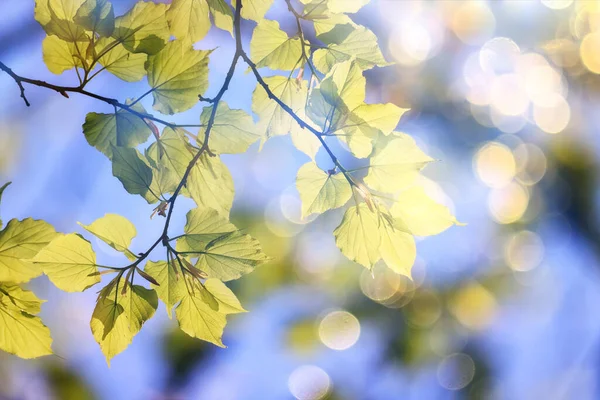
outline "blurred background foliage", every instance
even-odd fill
[[[225,157],[237,184],[233,221],[257,237],[275,260],[235,283],[233,289],[251,312],[231,318],[224,340],[229,349],[221,349],[185,336],[161,310],[109,370],[88,329],[95,294],[61,294],[41,278],[32,284],[41,297],[49,300],[41,314],[54,335],[56,356],[28,362],[0,353],[0,397],[8,399],[188,399],[534,399],[599,399],[597,386],[600,330],[600,248],[598,167],[600,111],[600,2],[593,0],[375,0],[354,17],[375,32],[394,67],[367,71],[369,101],[388,101],[413,110],[403,117],[399,129],[414,136],[425,151],[440,161],[425,170],[427,190],[454,211],[460,221],[469,224],[419,242],[413,282],[379,266],[370,272],[345,260],[335,247],[331,233],[343,214],[334,210],[313,221],[302,221],[294,181],[296,170],[306,160],[285,137],[270,140],[261,152]],[[160,230],[161,221],[151,221],[149,206],[125,193],[110,173],[110,163],[86,143],[80,128],[85,113],[103,107],[85,99],[65,99],[37,88],[28,88],[33,108],[24,108],[13,81],[0,74],[0,178],[15,182],[3,199],[2,217],[42,217],[63,231],[77,231],[76,221],[87,223],[109,211],[125,215],[135,223],[140,234],[133,244],[143,248]],[[33,20],[33,1],[0,0],[0,59],[22,75],[72,83],[73,76],[51,76],[41,61],[42,30]],[[249,108],[253,80],[237,73],[235,87],[227,100],[231,106]],[[116,78],[106,77],[94,82],[98,91],[120,98],[131,97]],[[200,47],[230,49],[233,43],[227,33],[213,30]],[[266,17],[280,20],[283,28],[294,32],[294,20],[278,0]],[[211,61],[211,81],[221,82],[228,55],[218,50]],[[99,258],[116,264],[116,255],[96,240]],[[124,11],[132,1],[113,1],[118,12]],[[200,114],[198,107],[184,115],[192,121]],[[243,30],[248,37],[253,26],[247,22]]]

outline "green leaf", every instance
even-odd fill
[[[158,299],[155,291],[147,289],[138,285],[129,286],[128,290],[121,292],[121,286],[127,283],[122,279],[120,287],[113,286],[107,295],[99,299],[92,315],[90,326],[95,339],[100,346],[109,366],[112,358],[127,348],[133,338],[141,329],[144,323],[153,316],[158,304]],[[115,303],[115,292],[118,297]]]
[[[33,257],[53,239],[58,235],[52,226],[43,221],[28,218],[21,221],[13,218],[0,233],[0,282],[10,282],[19,283],[26,282],[42,274],[42,270],[37,266],[28,261]]]
[[[337,246],[346,257],[370,269],[380,258],[379,248],[381,243],[381,238],[379,232],[379,216],[377,212],[370,210],[366,203],[362,203],[357,206],[352,207],[347,210],[340,225],[335,229],[334,234]]]
[[[132,9],[124,15],[116,18],[113,37],[123,44],[127,50],[136,53],[143,52],[151,55],[157,53],[163,49],[170,38],[170,33],[165,14],[169,5],[141,1],[136,3]]]
[[[129,249],[132,240],[137,234],[135,226],[129,220],[122,216],[115,214],[104,214],[106,215],[96,220],[89,225],[84,225],[80,223],[78,224],[116,250],[125,254],[130,261],[134,261],[138,258]]]
[[[113,5],[109,1],[105,0],[86,0],[79,8],[74,18],[75,22],[87,30],[98,33],[101,36],[108,37],[113,33],[115,25]]]
[[[110,159],[113,159],[113,149],[121,147],[133,148],[147,140],[151,133],[151,131],[147,124],[140,117],[125,110],[120,110],[112,114],[88,113],[83,127],[83,131],[87,141],[90,145],[95,147]],[[137,104],[133,107],[137,112],[146,113],[141,105]]]
[[[352,188],[343,173],[331,174],[322,170],[313,162],[309,162],[301,167],[298,172],[296,180],[296,184],[302,203],[302,214],[303,218],[314,213],[322,213],[328,210],[343,206],[350,198],[352,194]]]
[[[252,111],[259,116],[259,121],[258,125],[260,133],[265,132],[267,137],[278,135],[285,135],[289,133],[298,125],[288,113],[270,98],[262,86],[258,84],[257,85],[252,98]],[[307,83],[303,80],[299,83],[294,79],[288,79],[282,76],[273,76],[264,78],[265,82],[273,93],[294,111],[298,113],[304,109],[307,95]]]
[[[63,40],[56,36],[46,36],[42,43],[43,58],[46,65],[51,72],[55,74],[61,74],[65,71],[76,67],[83,68],[83,64],[80,57],[86,54],[86,49],[87,43],[83,42],[68,42]]]
[[[52,342],[49,329],[44,325],[39,317],[32,315],[39,312],[42,301],[38,299],[32,292],[22,290],[17,286],[7,286],[3,284],[0,287],[0,349],[7,352],[22,358],[29,359],[52,354],[51,346]]]
[[[192,198],[199,207],[206,207],[214,209],[224,215],[228,215],[232,206],[235,191],[233,181],[228,169],[218,156],[213,158],[205,152],[196,163],[192,169],[188,178],[187,188]]]
[[[223,330],[226,324],[226,315],[218,310],[214,310],[206,301],[200,290],[195,290],[192,292],[185,291],[181,302],[175,310],[175,313],[180,327],[186,334],[212,343],[220,347],[225,347],[222,341]]]
[[[78,234],[67,234],[55,238],[34,257],[31,261],[37,266],[42,268],[44,273],[48,276],[51,282],[60,289],[67,292],[81,292],[101,281],[96,260],[96,256],[90,243]]]
[[[206,272],[209,277],[227,281],[236,279],[252,271],[257,266],[271,260],[262,251],[259,242],[250,236],[237,231],[222,236],[209,243],[204,250],[200,252],[197,267]]]
[[[178,40],[168,43],[160,53],[150,56],[145,64],[148,75],[148,82],[151,87],[154,100],[154,109],[164,114],[174,114],[187,110],[195,105],[198,101],[198,96],[204,93],[208,86],[208,64],[210,51],[194,50],[191,44]]]
[[[412,184],[418,176],[421,169],[434,160],[422,152],[410,136],[403,134],[398,134],[381,149],[376,149],[376,153],[371,157],[370,162],[369,171],[364,181],[368,186],[375,190],[387,193],[394,193]]]
[[[401,192],[390,210],[391,215],[398,220],[400,225],[406,231],[416,236],[427,236],[436,235],[444,231],[454,225],[461,225],[452,214],[448,208],[436,202],[427,195],[422,187],[416,186]]]
[[[262,19],[254,30],[250,45],[251,58],[255,63],[257,68],[268,67],[273,70],[292,70],[299,67],[302,54],[302,44],[299,37],[289,38],[287,34],[279,28],[279,23],[275,21]]]
[[[241,12],[242,18],[249,19],[254,21],[259,22],[263,19],[266,13],[273,4],[273,0],[244,0],[243,5]],[[236,0],[232,0],[232,4],[235,9],[236,4]]]
[[[314,19],[313,22],[317,39],[327,44],[341,44],[357,27],[349,17],[343,14],[330,14],[323,18]]]
[[[215,116],[215,120],[210,133],[209,143],[211,151],[221,154],[233,154],[246,152],[250,145],[257,141],[261,136],[258,131],[251,116],[244,111],[239,109],[230,109],[228,105],[224,102],[219,102]],[[204,126],[199,132],[198,139],[204,139],[204,135],[214,106],[210,106],[204,108],[200,118],[201,122]]]
[[[187,221],[184,230],[185,234],[177,240],[177,250],[182,252],[195,251],[204,251],[207,245],[214,240],[227,234],[236,231],[238,229],[221,214],[213,209],[200,207],[191,210],[186,214]]]
[[[171,268],[166,261],[162,261],[156,262],[148,261],[144,267],[144,271],[153,277],[159,284],[159,286],[152,284],[159,298],[165,303],[169,317],[170,319],[173,307],[183,298],[183,294],[185,290],[185,286],[182,281],[183,277],[177,274],[175,269],[172,265]]]
[[[313,63],[318,70],[323,73],[328,73],[335,64],[355,58],[361,69],[365,70],[370,69],[376,66],[382,67],[390,65],[384,58],[379,48],[375,34],[365,27],[357,26],[345,39],[344,41],[338,44],[331,44],[327,48],[316,50],[313,54]]]
[[[233,314],[247,312],[243,307],[233,292],[220,280],[211,278],[206,280],[204,284],[205,289],[215,298],[218,304],[218,312],[225,314]]]
[[[327,6],[331,12],[336,13],[355,13],[359,11],[364,5],[368,4],[370,0],[328,0]]]
[[[100,38],[96,44],[96,50],[97,54],[104,54],[98,59],[98,63],[114,75],[123,80],[129,82],[135,82],[140,80],[146,75],[145,64],[147,59],[147,55],[143,53],[133,53],[129,51],[121,44],[115,44],[113,40],[106,38]]]
[[[83,27],[75,23],[74,19],[79,8],[83,4],[85,0],[36,0],[34,14],[36,19],[44,29],[48,35],[55,35],[64,40],[72,42],[84,41],[88,41],[89,38]]]
[[[156,193],[152,190],[153,176],[153,171],[147,163],[142,158],[138,150],[133,148],[117,147],[113,147],[112,167],[113,175],[119,179],[127,191],[132,194],[140,194],[150,204],[154,203],[160,200],[160,193]]]

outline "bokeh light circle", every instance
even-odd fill
[[[322,319],[319,324],[319,337],[324,345],[334,350],[345,350],[353,346],[358,340],[360,336],[360,324],[357,318],[349,312],[340,310],[331,312]]]
[[[491,142],[486,144],[477,151],[474,160],[474,167],[479,178],[483,183],[489,187],[496,188],[500,188],[510,184],[516,173],[516,166],[515,159],[509,147],[497,142]]]
[[[475,374],[475,364],[473,360],[469,355],[462,353],[456,353],[446,357],[439,363],[437,371],[437,376],[439,384],[446,389],[451,390],[459,390],[469,385],[473,379]]]
[[[331,380],[328,374],[322,369],[316,366],[310,365],[306,365],[296,368],[290,375],[288,381],[288,388],[291,394],[298,400],[317,400],[324,399],[331,390]]]

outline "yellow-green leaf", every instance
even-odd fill
[[[346,257],[370,269],[380,258],[379,248],[381,243],[381,238],[379,232],[379,216],[377,211],[371,211],[366,203],[362,203],[357,206],[352,207],[347,210],[340,225],[335,229],[334,234],[337,246]]]
[[[205,152],[195,164],[190,173],[187,184],[187,188],[192,198],[199,207],[206,207],[214,209],[225,215],[229,215],[235,192],[232,178],[226,165],[221,161],[219,157],[211,157]]]
[[[221,101],[218,106],[215,116],[214,123],[210,132],[209,145],[211,151],[221,154],[229,154],[242,153],[246,151],[250,145],[257,141],[261,136],[251,116],[241,109],[230,109],[226,103]],[[200,118],[201,122],[204,126],[200,131],[198,138],[201,144],[214,106],[210,106],[204,108]]]
[[[177,244],[177,250],[182,252],[195,251],[204,251],[207,245],[212,241],[226,234],[236,231],[238,229],[221,214],[215,210],[210,208],[198,207],[187,212],[187,221],[184,229],[185,235],[178,239]]]
[[[35,316],[23,309],[18,303],[14,303],[0,292],[0,349],[7,352],[22,358],[29,359],[52,354],[51,346],[52,342],[49,329],[44,325],[39,317]]]
[[[211,25],[209,14],[209,8],[206,0],[173,0],[173,1],[167,12],[167,17],[172,35],[179,39],[188,38],[193,43],[203,39],[210,29]]]
[[[124,217],[116,214],[105,214],[104,216],[96,220],[92,223],[88,225],[79,224],[85,229],[103,241],[116,250],[125,254],[132,262],[138,258],[129,249],[132,240],[137,234],[135,226],[130,221]]]
[[[67,292],[80,292],[100,282],[100,278],[95,254],[90,243],[78,234],[69,234],[56,237],[33,258],[32,262],[43,269],[43,272],[49,277],[50,281],[60,289]]]
[[[187,110],[195,105],[198,101],[198,95],[203,94],[208,86],[208,64],[210,51],[194,50],[190,44],[180,40],[168,43],[160,53],[150,56],[146,64],[146,68],[148,75],[148,82],[152,89],[154,100],[154,109],[164,114],[173,114]]]
[[[252,98],[252,111],[259,116],[259,132],[265,132],[268,137],[279,135],[286,135],[298,125],[288,113],[270,98],[261,85],[257,85]],[[307,83],[303,80],[299,82],[294,79],[288,79],[283,76],[274,76],[264,78],[265,83],[268,85],[271,91],[295,112],[299,112],[304,109],[307,95]]]
[[[399,134],[390,141],[380,150],[376,150],[375,155],[371,157],[368,175],[365,177],[364,182],[370,187],[378,191],[389,193],[393,193],[405,188],[412,183],[418,176],[420,170],[434,160],[420,150],[413,139],[409,136],[404,134]]]
[[[20,310],[24,311],[30,314],[38,314],[41,310],[41,305],[46,301],[40,299],[31,291],[23,289],[20,285],[9,283],[0,283],[0,306],[10,303],[15,306]]]
[[[133,53],[129,51],[121,44],[115,44],[114,41],[108,38],[100,38],[96,44],[96,53],[102,56],[98,58],[98,63],[104,67],[105,69],[124,81],[131,82],[139,81],[146,75],[145,64],[148,55],[144,53]]]
[[[21,221],[14,219],[8,222],[7,226],[0,232],[0,282],[8,282],[19,283],[26,282],[42,274],[42,270],[39,266],[32,264],[29,260],[33,257],[53,239],[58,235],[51,225],[43,221],[28,218]]]
[[[394,218],[399,219],[402,227],[409,232],[417,236],[427,236],[436,235],[444,231],[455,224],[461,225],[446,206],[438,203],[426,194],[422,187],[414,186],[400,193],[391,208],[390,212]]]
[[[108,294],[99,299],[92,315],[90,326],[95,339],[100,346],[109,366],[112,358],[127,348],[133,338],[141,329],[144,323],[154,315],[158,302],[156,292],[137,285],[131,286],[123,293],[121,290],[124,280],[118,288],[113,286]],[[115,303],[115,292],[118,296]]]
[[[260,22],[273,3],[274,0],[243,0],[243,7],[241,11],[241,15],[243,18],[252,20],[258,22]],[[232,4],[235,8],[236,4],[236,0],[232,0]]]
[[[350,198],[352,194],[352,190],[350,185],[343,173],[332,173],[326,172],[317,167],[316,163],[310,162],[301,167],[298,172],[296,180],[296,184],[302,203],[302,216],[305,217],[313,213],[322,213],[328,210],[343,206]]]
[[[386,220],[381,221],[379,232],[380,232],[381,241],[379,249],[382,259],[391,270],[397,273],[411,278],[411,270],[416,258],[416,246],[413,236],[403,230],[396,224]]]
[[[359,11],[364,5],[368,4],[370,0],[328,0],[327,6],[330,11],[334,13],[355,13]]]
[[[247,312],[243,307],[233,292],[220,280],[210,278],[205,281],[204,286],[207,291],[215,298],[218,304],[218,312],[225,314],[231,314]]]
[[[124,15],[119,17],[115,21],[115,29],[113,35],[118,41],[124,45],[126,49],[135,53],[143,52],[149,54],[155,54],[162,50],[170,38],[170,33],[166,17],[166,12],[168,5],[149,2],[141,1],[136,3],[132,9]]]
[[[192,292],[184,292],[181,302],[175,310],[175,313],[181,329],[189,335],[212,343],[220,347],[225,347],[222,341],[223,330],[226,324],[226,315],[218,310],[214,310],[206,301],[200,290],[197,289]]]
[[[144,271],[146,272],[154,278],[159,284],[159,286],[152,284],[159,298],[165,303],[169,317],[170,319],[173,307],[182,299],[185,290],[185,286],[183,283],[181,273],[177,274],[174,265],[169,266],[166,261],[162,261],[156,262],[150,261],[145,264]]]
[[[298,37],[289,38],[287,34],[279,28],[279,23],[275,21],[262,19],[258,24],[253,33],[250,45],[250,49],[251,57],[258,68],[264,67],[268,67],[273,70],[292,70],[300,66],[300,59],[302,55],[302,43]]]
[[[209,243],[204,250],[200,253],[197,266],[202,270],[206,272],[209,277],[227,281],[236,279],[252,271],[255,267],[268,261],[269,259],[262,251],[259,242],[250,236],[237,231],[222,236]]]
[[[76,67],[80,68],[84,67],[80,58],[85,58],[87,43],[83,42],[68,42],[63,40],[56,36],[48,36],[43,39],[42,46],[43,58],[46,65],[51,72],[55,74],[61,74],[65,71]]]
[[[315,66],[321,73],[328,73],[335,64],[355,58],[361,68],[365,70],[370,69],[376,66],[382,67],[390,65],[383,56],[377,42],[377,38],[373,32],[366,28],[358,25],[345,39],[344,41],[338,44],[331,44],[327,48],[316,50],[313,54],[313,62]]]
[[[90,40],[83,27],[75,23],[74,19],[79,8],[86,0],[36,0],[34,14],[36,19],[42,26],[48,35],[55,35],[64,40],[73,42]]]

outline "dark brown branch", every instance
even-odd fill
[[[305,46],[305,38],[303,30],[301,23],[302,16],[295,10],[291,3],[291,0],[286,0],[287,5],[289,10],[294,16],[296,21],[297,29],[297,33],[300,39],[301,43],[302,53],[302,57],[306,62],[310,69],[313,75],[319,79],[319,77],[312,62],[307,54]]]
[[[74,87],[70,86],[61,86],[49,83],[44,81],[32,79],[20,76],[13,72],[10,68],[0,61],[0,68],[15,80],[21,91],[21,96],[24,100],[27,106],[31,106],[25,95],[25,91],[23,83],[45,88],[55,91],[67,98],[69,98],[68,93],[77,93],[104,102],[113,106],[127,111],[143,119],[146,119],[154,121],[171,128],[183,126],[166,121],[148,114],[138,112],[129,105],[124,104],[115,99],[106,97],[86,90],[81,86]],[[202,125],[185,125],[199,127]]]

